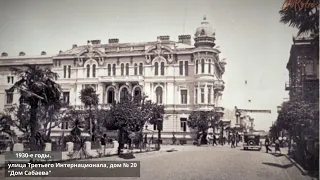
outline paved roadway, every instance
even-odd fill
[[[129,160],[139,160],[141,163],[141,178],[87,178],[83,177],[79,178],[44,178],[46,180],[67,180],[71,179],[82,180],[101,180],[99,179],[121,180],[125,179],[132,180],[215,180],[298,180],[310,179],[309,177],[301,175],[301,172],[284,156],[277,156],[265,153],[264,149],[261,151],[244,151],[239,148],[232,149],[228,146],[221,147],[214,147],[210,146],[206,147],[184,146],[177,146],[178,151],[170,152],[155,152],[144,154],[134,154],[135,158]],[[85,172],[85,169],[77,170],[64,169],[66,170],[61,170],[60,174],[81,174]],[[101,161],[124,160],[117,157],[100,158]],[[8,180],[16,180],[20,179],[25,180],[31,180],[43,179],[43,178],[19,178],[5,178]],[[2,171],[0,174],[0,178],[4,176]]]

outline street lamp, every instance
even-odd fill
[[[235,136],[236,140],[235,138],[236,142],[236,147],[237,145],[237,144],[238,140],[237,142],[238,136],[237,127],[239,124],[239,118],[241,115],[242,114],[238,111],[237,107],[235,107],[235,111],[236,121]]]
[[[163,120],[162,118],[158,118],[157,121],[158,135],[158,143],[157,150],[160,150],[161,138],[161,132],[162,128]]]

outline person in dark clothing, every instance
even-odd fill
[[[101,138],[100,140],[101,144],[101,150],[103,155],[105,155],[106,143],[106,134],[104,134]]]
[[[217,136],[213,135],[213,146],[216,145],[218,145],[216,141],[216,137]]]
[[[270,144],[270,140],[269,137],[266,137],[265,143],[266,153],[268,153],[268,151],[272,151],[271,152],[273,151],[269,148]]]
[[[235,148],[235,143],[236,139],[234,135],[231,137],[231,148]]]

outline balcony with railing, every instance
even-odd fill
[[[115,76],[100,76],[99,79],[100,82],[138,82],[143,80],[144,79],[143,76],[137,75],[117,75]]]
[[[290,83],[288,82],[286,82],[285,85],[285,90],[288,91],[291,89]]]

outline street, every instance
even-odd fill
[[[231,149],[230,146],[223,146],[215,147],[209,146],[205,147],[185,146],[176,146],[177,151],[169,152],[153,152],[145,154],[134,154],[135,158],[130,160],[137,160],[141,162],[141,178],[88,178],[82,177],[83,180],[107,179],[116,180],[124,179],[155,180],[265,180],[269,179],[278,180],[298,180],[311,179],[306,176],[302,176],[300,171],[284,156],[278,156],[265,153],[264,149],[260,151],[244,151],[239,147],[235,149]],[[63,174],[81,174],[85,170],[62,169],[60,173]],[[99,159],[101,161],[105,161],[124,160],[118,157],[108,157]],[[25,178],[6,178],[16,180],[21,179],[25,180],[30,179],[44,179],[42,178]],[[75,179],[80,179],[67,177],[63,178],[58,178],[62,180]],[[0,174],[3,177],[4,170],[2,170]],[[44,178],[47,179],[58,179],[53,177],[51,178]]]

